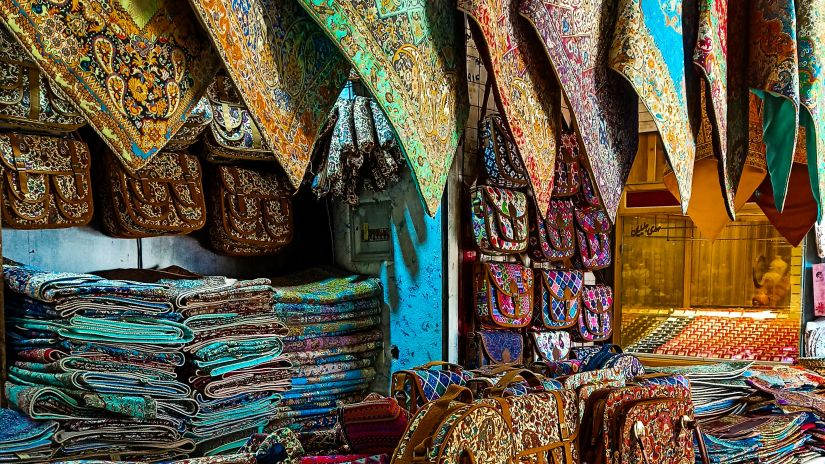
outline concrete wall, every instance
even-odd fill
[[[385,368],[390,372],[415,366],[434,360],[441,360],[443,356],[443,345],[444,269],[443,262],[445,242],[442,225],[442,210],[434,219],[427,215],[409,173],[405,172],[401,181],[387,192],[380,194],[364,194],[361,201],[389,200],[391,204],[390,220],[392,256],[387,260],[368,262],[353,262],[351,251],[351,234],[353,227],[348,204],[335,203],[333,209],[333,225],[336,265],[352,271],[380,276],[384,286],[387,311],[384,318],[385,332]],[[375,385],[380,391],[384,385]]]

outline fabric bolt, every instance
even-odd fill
[[[389,3],[373,0],[348,0],[332,2],[325,0],[299,0],[301,5],[340,49],[383,110],[397,134],[429,214],[436,215],[450,166],[464,128],[469,108],[464,79],[465,61],[461,45],[461,25],[452,1],[437,8],[416,2]]]
[[[184,123],[187,116],[195,106],[218,67],[219,62],[191,10],[184,2],[163,0],[139,8],[129,2],[112,4],[98,0],[73,1],[69,3],[7,0],[0,3],[2,21],[51,81],[67,95],[90,124],[130,170],[139,169],[166,144]]]
[[[806,128],[806,138],[797,142],[806,145],[812,192],[818,208],[818,220],[822,220],[825,207],[825,70],[822,65],[825,61],[825,2],[818,0],[809,1],[797,0],[795,4],[797,25],[797,47],[799,72],[800,102],[799,124]]]
[[[377,327],[380,323],[380,317],[376,316],[360,319],[362,320],[345,321],[289,327],[289,334],[283,338],[287,342],[319,335],[329,336],[327,337],[349,334],[366,329]]]
[[[800,90],[798,53],[797,22],[794,1],[757,0],[750,3],[749,12],[749,30],[748,65],[749,85],[764,101],[764,110],[762,119],[767,165],[771,180],[774,202],[779,212],[783,211],[798,137],[796,129],[799,125]]]
[[[560,111],[557,86],[543,74],[539,72],[538,64],[542,58],[541,51],[531,39],[518,14],[518,2],[502,2],[486,0],[458,0],[458,9],[468,14],[475,41],[481,51],[485,66],[489,71],[488,79],[492,79],[497,103],[503,114],[528,173],[539,211],[546,211],[552,195]]]
[[[328,111],[334,103],[348,75],[348,65],[336,47],[306,13],[295,2],[280,0],[269,0],[258,2],[231,2],[220,0],[191,0],[190,3],[216,48],[258,128],[262,137],[288,175],[293,187],[298,188],[304,176],[313,144]]]
[[[361,300],[377,297],[384,292],[379,278],[345,274],[332,268],[321,267],[308,270],[294,275],[281,281],[274,282],[274,298],[276,305],[280,303],[295,304],[308,304],[312,305],[329,304],[337,305],[345,302]],[[306,306],[308,312],[312,306]]]
[[[537,32],[570,107],[578,133],[583,143],[582,147],[593,175],[597,189],[611,220],[615,220],[621,194],[637,150],[638,138],[635,133],[638,123],[636,97],[622,78],[608,69],[606,60],[616,15],[616,3],[611,1],[600,1],[584,3],[567,0],[556,1],[532,0],[521,0],[519,13],[530,22]]]
[[[376,309],[381,307],[381,300],[377,298],[366,298],[331,304],[299,303],[286,303],[276,302],[273,306],[273,312],[283,317],[303,315],[309,313],[317,315],[322,314],[339,315],[343,316],[348,313],[357,313]]]
[[[21,458],[34,460],[39,459],[46,460],[52,457],[55,451],[52,445],[52,437],[57,428],[57,423],[52,421],[34,421],[17,411],[3,408],[0,412],[0,423],[2,427],[0,431],[0,461],[13,461]]]
[[[689,94],[691,83],[692,70],[686,66],[686,57],[694,50],[686,50],[683,34],[692,32],[684,20],[690,20],[688,15],[683,16],[683,2],[679,0],[665,3],[651,0],[620,0],[615,31],[609,55],[609,66],[628,80],[653,118],[661,137],[669,163],[676,177],[679,188],[682,211],[686,213],[690,202],[695,151],[694,131],[689,111],[694,105]]]

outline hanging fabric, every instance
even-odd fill
[[[772,224],[791,245],[798,246],[816,222],[817,216],[816,204],[811,188],[807,163],[808,158],[804,144],[797,144],[789,177],[788,189],[785,200],[785,207],[780,212],[776,205],[772,179],[765,179],[754,195],[757,203]],[[798,136],[803,140],[806,135],[804,128],[800,128]]]
[[[598,190],[611,220],[615,220],[622,192],[637,150],[638,141],[637,130],[638,126],[637,97],[626,81],[607,67],[607,51],[615,20],[616,1],[607,0],[584,2],[565,0],[549,2],[541,0],[521,0],[520,13],[532,24],[539,36],[545,51],[560,82],[575,121],[575,125]]]
[[[465,62],[461,26],[452,1],[443,1],[437,8],[423,2],[401,2],[338,0],[334,2],[320,2],[316,0],[299,0],[299,2],[343,52],[360,76],[361,81],[377,101],[395,129],[430,215],[437,212],[450,167],[465,126],[468,110],[465,76]]]
[[[702,80],[702,117],[697,143],[697,150],[693,184],[705,188],[715,184],[710,165],[718,166],[718,176],[722,189],[723,203],[731,219],[735,219],[735,213],[758,185],[744,184],[749,190],[737,197],[737,191],[748,157],[748,137],[749,91],[747,83],[747,10],[741,7],[728,8],[728,0],[699,0],[698,36],[693,55],[693,63]],[[694,189],[694,194],[706,196],[713,193],[711,201],[716,201],[715,192],[699,192]],[[711,155],[715,155],[716,163],[707,159]],[[726,222],[720,216],[715,222],[720,223]]]
[[[682,209],[686,213],[690,199],[695,151],[695,140],[688,108],[693,105],[688,96],[693,74],[686,66],[686,51],[683,33],[690,34],[691,30],[683,31],[684,24],[690,24],[690,15],[683,15],[683,0],[676,0],[664,3],[652,0],[620,0],[617,22],[609,58],[609,65],[629,80],[652,116],[661,136],[669,163],[674,172],[679,189]]]
[[[690,204],[687,213],[704,238],[715,240],[721,234],[725,226],[731,221],[719,180],[721,167],[712,136],[713,131],[708,113],[703,111],[700,130],[697,136],[697,151],[692,182],[694,187]],[[736,193],[732,207],[734,212],[741,209],[766,177],[764,145],[762,141],[761,112],[761,100],[751,94],[750,131],[751,146],[748,150],[748,138],[745,139],[746,158],[740,170],[738,185],[733,189]],[[673,195],[678,198],[678,187],[672,170],[668,169],[663,177],[664,184]],[[707,92],[703,89],[701,93],[703,108]]]
[[[299,187],[309,163],[313,144],[328,113],[334,104],[348,76],[348,64],[332,42],[301,7],[291,0],[264,0],[256,2],[236,2],[224,0],[191,0],[190,2],[213,42],[262,137],[287,174],[293,187]]]
[[[541,66],[542,52],[532,40],[528,40],[528,31],[518,13],[517,1],[459,0],[458,8],[468,14],[475,41],[482,55],[489,79],[493,79],[496,99],[523,159],[528,172],[539,211],[546,212],[551,198],[557,145],[558,118],[560,100],[558,90],[548,78]]]
[[[36,0],[0,0],[0,20],[31,55],[44,74],[70,98],[90,124],[130,170],[138,169],[163,148],[182,125],[218,69],[219,63],[188,4],[174,0],[157,0],[150,2],[114,2],[99,0],[75,0],[71,2],[44,2]]]
[[[799,119],[799,87],[796,21],[794,1],[755,0],[750,3],[749,22],[750,43],[748,49],[749,61],[748,65],[749,85],[764,101],[763,124],[763,135],[766,148],[766,157],[775,205],[782,212],[788,188],[788,182],[793,161],[793,155],[797,141],[797,130]]]
[[[798,56],[800,95],[800,125],[806,128],[806,139],[798,142],[806,144],[811,187],[818,209],[818,220],[822,220],[825,207],[825,0],[811,0],[796,2]]]

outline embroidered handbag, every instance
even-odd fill
[[[583,416],[587,401],[591,394],[600,389],[626,386],[626,378],[623,372],[619,369],[602,369],[587,371],[584,365],[581,366],[582,371],[568,376],[557,379],[561,382],[565,389],[575,391],[579,404],[579,411]]]
[[[38,132],[69,133],[85,125],[86,121],[69,100],[58,88],[52,86],[34,62],[30,59],[25,50],[6,30],[3,26],[0,26],[0,96],[0,128],[16,130],[33,130]]]
[[[207,91],[207,96],[212,107],[213,119],[209,127],[205,141],[205,155],[207,162],[220,163],[238,161],[274,161],[275,157],[262,138],[258,128],[245,106],[236,89],[227,76],[219,75],[209,87]]]
[[[584,285],[584,277],[582,272],[577,270],[542,270],[536,269],[538,276],[537,280],[536,303],[537,308],[535,322],[535,327],[550,329],[561,329],[573,327],[577,324],[581,310],[581,296]]]
[[[521,189],[529,186],[529,178],[520,154],[517,147],[504,122],[500,115],[494,114],[483,118],[479,124],[479,146],[482,152],[485,176],[484,177],[486,183],[497,187],[509,189]]]
[[[396,399],[383,397],[375,393],[371,393],[365,399],[360,402],[343,406],[339,409],[339,419],[344,437],[352,452],[360,454],[391,454],[395,449],[403,436],[408,424],[408,412],[401,407]]]
[[[581,370],[581,361],[574,359],[567,359],[569,360],[551,362],[547,361],[538,361],[534,362],[529,366],[532,370],[545,376],[553,379],[570,375],[577,373]]]
[[[206,221],[206,208],[203,191],[201,167],[197,157],[183,152],[170,152],[164,151],[154,156],[150,162],[133,174],[125,170],[119,160],[110,151],[102,157],[100,174],[102,178],[101,187],[103,201],[102,212],[104,228],[109,235],[125,238],[186,234],[202,228]]]
[[[472,224],[476,243],[482,253],[493,255],[517,254],[526,251],[528,242],[527,201],[525,194],[511,190],[501,189],[491,186],[477,186],[472,189]]]
[[[291,200],[282,180],[274,173],[265,173],[235,166],[216,166],[213,176],[210,192],[210,201],[212,205],[212,213],[209,218],[209,236],[212,247],[218,252],[230,255],[254,255],[271,254],[283,246],[291,242],[293,234],[293,218]]]
[[[561,140],[555,164],[555,168],[553,190],[552,196],[555,198],[561,198],[575,195],[580,192],[582,178],[580,160],[580,152],[578,140],[575,131],[567,126],[562,118]]]
[[[170,140],[164,148],[164,151],[171,151],[171,152],[184,150],[196,142],[204,131],[212,122],[214,118],[211,104],[206,97],[200,99],[192,111],[186,119],[186,122]]]
[[[547,332],[535,332],[531,333],[532,344],[535,354],[542,360],[546,362],[554,362],[566,360],[568,358],[571,346],[571,337],[568,331],[549,331]]]
[[[511,429],[514,436],[516,455],[512,462],[532,462],[536,463],[551,462],[561,464],[573,464],[578,462],[575,450],[579,427],[579,413],[575,392],[568,390],[545,390],[541,381],[530,370],[514,370],[507,373],[493,388],[488,390],[486,398],[480,402],[492,405],[501,412]],[[505,395],[507,386],[522,379],[533,388],[521,396]]]
[[[690,390],[682,386],[664,385],[652,385],[601,389],[594,392],[588,400],[584,417],[589,418],[582,423],[581,440],[582,462],[594,463],[639,464],[692,464],[694,460],[693,434],[696,428],[693,405],[690,399]]]
[[[512,464],[515,454],[514,436],[508,423],[493,403],[472,402],[472,395],[467,388],[452,384],[441,399],[431,402],[424,406],[410,422],[409,426],[394,454],[391,462],[395,464],[448,464],[463,463],[486,464]]]
[[[575,208],[572,200],[561,200],[555,199],[550,202],[544,218],[537,214],[534,202],[528,202],[528,209],[530,213],[530,224],[528,253],[531,259],[536,262],[561,261],[574,257],[576,250],[576,237],[574,225],[574,212]]]
[[[0,134],[0,160],[3,179],[2,217],[4,226],[17,229],[37,229],[60,228],[87,225],[93,217],[92,183],[90,177],[90,155],[87,145],[82,141],[65,138],[9,132]]]
[[[468,333],[467,368],[476,369],[483,366],[506,364],[523,364],[524,347],[523,338],[519,332],[507,330],[483,330],[476,332]]]
[[[612,289],[608,286],[600,284],[593,286],[585,286],[582,292],[581,299],[582,303],[577,326],[578,330],[574,332],[574,336],[578,341],[589,342],[600,341],[609,339],[612,333],[613,324],[612,319],[612,310],[613,300]]]
[[[586,207],[575,211],[576,235],[578,248],[577,265],[583,269],[594,270],[602,269],[610,266],[612,260],[611,241],[609,236],[611,227],[608,217],[604,210],[596,207]]]
[[[474,292],[476,296],[476,311],[482,325],[490,327],[516,328],[528,326],[532,318],[533,284],[533,270],[520,265],[509,263],[487,262],[475,263],[474,270]]]
[[[602,346],[600,350],[587,355],[582,358],[583,365],[583,369],[589,371],[603,369],[619,369],[627,379],[632,379],[638,376],[645,374],[645,370],[640,360],[635,356],[624,352],[618,345],[608,344]]]
[[[448,363],[435,361],[407,370],[398,371],[392,374],[391,390],[392,394],[404,408],[413,414],[424,405],[441,397],[450,385],[464,386],[471,376],[460,366]]]

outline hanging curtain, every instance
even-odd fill
[[[0,0],[0,18],[48,77],[73,101],[93,128],[130,169],[138,169],[163,148],[182,125],[218,69],[219,63],[188,4],[179,0],[159,0],[141,3],[139,8],[132,2],[115,2],[99,0],[74,0],[70,2],[45,2],[37,0]]]
[[[692,49],[684,47],[683,25],[692,23],[691,15],[683,14],[683,0],[664,2],[656,0],[620,0],[617,23],[608,64],[629,81],[649,111],[661,135],[665,151],[677,182],[682,210],[686,212],[690,201],[695,150],[695,138],[688,108],[694,106],[688,94],[694,83],[691,70],[686,67],[687,60],[686,52],[692,53]],[[689,38],[692,31],[687,30],[685,35]]]
[[[284,169],[295,189],[299,186],[306,170],[315,140],[320,128],[342,89],[348,75],[349,65],[335,46],[302,8],[291,0],[264,0],[256,2],[235,2],[224,0],[190,0],[198,17],[212,40],[230,76],[259,130],[262,137]]]
[[[536,30],[569,105],[598,191],[611,220],[615,219],[624,186],[637,151],[638,141],[638,126],[637,97],[626,81],[607,67],[607,56],[616,15],[616,0],[598,0],[591,2],[564,0],[549,2],[541,0],[520,0],[520,13]]]
[[[539,211],[546,211],[551,197],[557,145],[560,95],[557,88],[539,63],[542,52],[531,38],[518,13],[518,0],[459,0],[458,8],[468,14],[476,43],[481,51],[485,65],[493,81],[497,101],[523,159],[528,172]]]
[[[468,111],[465,76],[465,62],[462,27],[453,1],[431,2],[389,2],[378,0],[338,0],[334,1],[298,0],[300,4],[341,50],[384,111],[398,135],[429,213],[435,216],[445,186],[448,172],[464,129]]]

